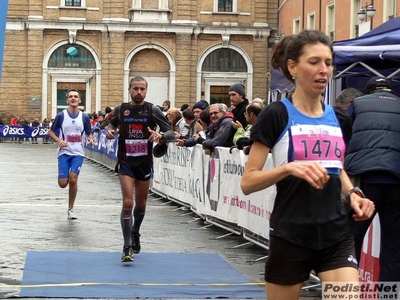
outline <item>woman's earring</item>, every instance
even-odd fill
[[[296,78],[296,76],[292,76],[292,79],[295,80]]]

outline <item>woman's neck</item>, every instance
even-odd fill
[[[311,116],[319,116],[323,114],[322,97],[322,95],[312,96],[307,95],[295,92],[292,96],[292,102],[295,107],[304,114]]]

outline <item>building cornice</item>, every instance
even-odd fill
[[[217,34],[226,35],[245,35],[261,37],[268,37],[273,29],[266,24],[262,23],[256,23],[252,26],[226,26],[219,24],[214,25],[193,23],[182,23],[178,22],[168,23],[134,23],[122,21],[114,21],[106,20],[102,22],[89,22],[82,20],[69,20],[49,21],[37,19],[31,20],[12,20],[8,19],[6,26],[6,30],[23,30],[27,29],[34,30],[88,30],[106,32],[117,32],[121,33],[130,32],[147,32],[162,33],[185,34],[202,34],[213,35]]]

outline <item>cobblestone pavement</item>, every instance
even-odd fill
[[[18,297],[22,278],[27,251],[98,251],[119,252],[123,243],[119,218],[121,206],[121,195],[118,177],[109,170],[89,161],[85,161],[78,182],[78,194],[75,207],[78,220],[72,221],[67,219],[67,205],[68,189],[59,188],[57,182],[57,169],[56,144],[16,144],[3,141],[0,145],[0,229],[0,298]],[[228,232],[215,226],[205,227],[204,220],[197,220],[192,212],[183,210],[178,204],[170,203],[154,194],[149,197],[146,216],[142,226],[142,251],[157,252],[218,253],[253,282],[263,282],[264,259],[259,259],[266,255],[266,250],[253,244],[236,247],[247,242],[240,237],[233,235],[225,236]],[[320,299],[317,291],[309,291],[303,299]]]

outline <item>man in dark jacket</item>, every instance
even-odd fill
[[[236,132],[236,128],[241,127],[246,128],[248,124],[245,116],[246,108],[250,103],[246,97],[244,84],[240,83],[236,83],[231,85],[229,89],[229,95],[232,107],[233,118],[232,125],[233,125],[230,130],[230,139],[234,140],[233,139]]]
[[[212,122],[211,128],[209,133],[205,140],[202,144],[206,154],[211,154],[214,148],[218,146],[223,147],[229,147],[233,146],[233,138],[230,137],[230,131],[232,127],[231,123],[232,121],[232,114],[226,110],[226,105],[219,103],[217,104],[211,104],[209,108],[210,118]]]
[[[376,207],[375,214],[379,213],[381,232],[380,267],[379,281],[398,281],[400,277],[400,198],[400,98],[390,90],[390,82],[384,78],[374,77],[367,83],[365,96],[356,98],[349,108],[352,106],[353,130],[353,135],[350,141],[344,166],[347,173],[351,175],[356,175],[360,180],[360,186],[366,197],[373,201]],[[358,261],[361,255],[361,249],[364,236],[373,218],[366,221],[352,222],[355,242],[356,254]]]

